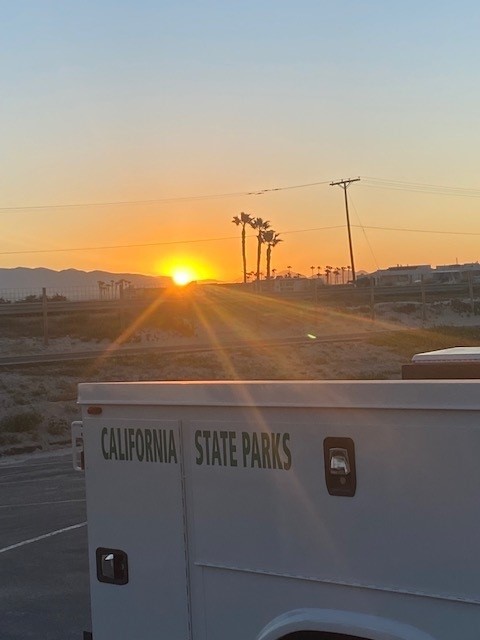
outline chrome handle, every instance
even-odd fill
[[[334,448],[329,450],[330,469],[330,473],[334,475],[338,475],[345,476],[349,474],[351,470],[350,465],[348,453],[347,449]]]

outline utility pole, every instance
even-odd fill
[[[354,285],[356,281],[356,275],[354,261],[353,249],[350,224],[348,204],[347,191],[348,186],[353,182],[359,181],[360,177],[357,178],[345,179],[335,182],[331,182],[329,186],[340,186],[344,191],[345,204],[347,225],[349,245],[351,263],[352,275],[352,279]]]

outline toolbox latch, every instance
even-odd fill
[[[75,471],[83,471],[85,468],[84,452],[83,431],[83,425],[81,421],[74,421],[71,426],[72,448],[73,466]]]
[[[128,558],[125,552],[117,549],[103,548],[101,547],[96,549],[96,561],[97,577],[100,582],[118,585],[124,585],[128,583]]]
[[[326,483],[329,494],[335,496],[354,497],[356,490],[356,481],[355,448],[352,438],[330,437],[324,439],[324,453],[325,475]]]

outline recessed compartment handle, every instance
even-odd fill
[[[329,494],[334,496],[353,497],[356,491],[356,478],[355,449],[354,442],[351,438],[345,437],[329,437],[324,439],[324,454],[325,476],[326,483]]]
[[[123,551],[118,549],[104,548],[101,547],[96,549],[96,559],[97,579],[101,582],[118,585],[124,585],[128,583],[128,559],[127,554]]]

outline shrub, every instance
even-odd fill
[[[464,302],[463,300],[459,299],[451,299],[450,304],[451,308],[454,312],[462,314],[471,312],[471,307],[470,303]]]
[[[418,303],[409,302],[411,303],[406,302],[408,303],[400,303],[396,305],[395,304],[394,311],[395,311],[399,313],[410,314],[412,314],[416,312],[418,308]]]
[[[57,302],[66,301],[68,300],[67,297],[61,294],[57,293],[53,294],[55,295],[49,296],[48,295],[48,300],[50,301]]]
[[[8,433],[30,433],[36,430],[36,428],[42,423],[42,415],[35,411],[26,411],[28,412],[19,413],[3,417],[0,421],[0,431]]]
[[[0,446],[18,444],[20,440],[17,434],[5,433],[1,433],[0,431]]]
[[[48,421],[47,427],[47,431],[49,435],[55,436],[59,436],[64,434],[67,430],[68,426],[67,421],[63,418],[58,418],[54,416],[51,416]]]

